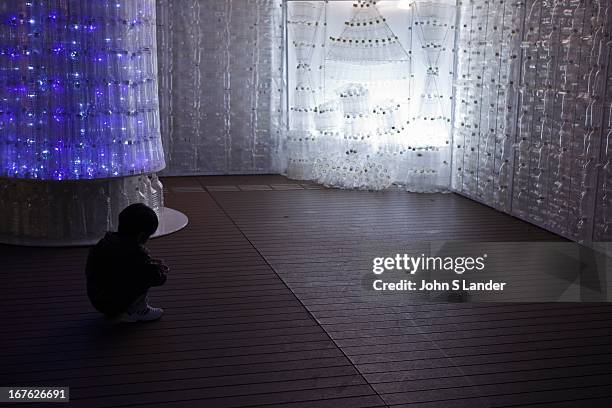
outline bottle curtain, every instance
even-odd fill
[[[288,1],[287,6],[287,84],[288,93],[287,175],[300,179],[312,179],[333,187],[368,189],[385,189],[393,186],[423,192],[448,190],[450,183],[450,144],[452,88],[456,10],[452,3],[360,0],[355,2],[337,1]]]

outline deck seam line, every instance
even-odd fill
[[[358,375],[363,379],[365,383],[387,408],[391,407],[373,386],[349,357],[330,335],[328,332],[320,323],[293,290],[288,286],[286,282],[278,273],[274,267],[270,264],[266,258],[243,231],[233,218],[220,203],[216,198],[212,192],[206,191],[216,205],[237,229],[243,237],[244,237],[265,263],[291,293],[312,319],[321,329],[327,337],[336,347],[346,359],[353,367]],[[201,185],[202,183],[198,178],[197,180]]]

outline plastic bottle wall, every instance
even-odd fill
[[[459,192],[577,241],[603,240],[611,237],[607,226],[611,219],[608,189],[609,179],[609,149],[611,92],[610,59],[611,2],[570,0],[550,2],[530,0],[526,2],[505,1],[461,3],[457,58],[456,92],[454,129],[453,186]]]
[[[164,205],[163,186],[156,174],[140,175],[104,179],[84,180],[77,182],[33,182],[29,180],[14,179],[5,179],[0,182],[0,242],[18,244],[37,245],[87,244],[96,241],[107,231],[116,230],[119,212],[132,203],[143,203],[149,206],[162,218]]]
[[[324,185],[342,188],[376,189],[397,188],[420,192],[447,191],[450,186],[452,89],[456,11],[454,1],[440,0],[424,2],[356,0],[352,1],[286,1],[287,48],[288,130],[286,137],[287,175],[292,178],[316,180]]]
[[[177,175],[208,174],[251,174],[280,172],[277,150],[280,142],[282,126],[281,98],[283,90],[282,81],[282,48],[283,44],[282,9],[280,0],[159,0],[158,5],[158,25],[162,132],[168,166],[166,174]]]
[[[158,115],[155,0],[44,1],[34,0],[5,0],[0,3],[0,176],[24,179],[53,180],[95,179],[155,172],[164,167]]]
[[[612,241],[612,128],[612,37],[612,2],[608,1],[603,19],[606,21],[604,36],[600,58],[599,71],[597,75],[597,85],[603,89],[603,103],[601,115],[603,116],[601,134],[601,140],[599,144],[600,156],[598,174],[595,184],[595,208],[593,242],[607,242]]]

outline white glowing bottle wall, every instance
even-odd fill
[[[395,184],[413,191],[438,191],[448,189],[450,184],[450,138],[453,54],[456,10],[452,2],[442,1],[420,2],[356,0],[352,1],[286,1],[287,52],[288,128],[286,141],[287,175],[299,179],[313,179],[330,186],[346,188],[383,189]]]
[[[460,3],[460,14],[455,105],[453,187],[459,192],[577,241],[606,240],[612,238],[610,196],[610,111],[612,104],[612,86],[610,64],[610,31],[612,27],[612,4],[608,1],[586,0],[565,0],[552,2],[529,0],[525,2],[508,1],[490,2],[473,1]]]

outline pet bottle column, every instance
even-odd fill
[[[154,208],[164,223],[163,188],[155,173],[165,167],[159,127],[157,78],[155,0],[149,0],[44,0],[5,0],[0,3],[0,241],[19,244],[64,245],[88,243],[98,238],[104,231],[116,228],[117,215],[128,203],[143,202]]]

